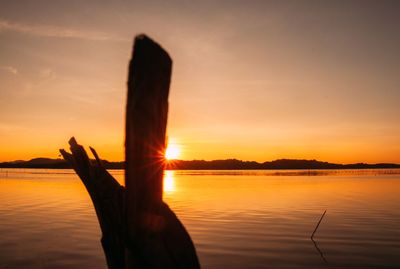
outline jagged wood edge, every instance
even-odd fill
[[[95,150],[91,147],[90,149],[94,156],[96,161],[90,160],[84,148],[76,142],[73,136],[69,141],[71,154],[61,148],[60,152],[65,160],[70,163],[87,190],[93,203],[102,233],[101,241],[109,269],[120,268],[124,268],[124,223],[123,211],[124,205],[124,194],[125,190],[108,172],[103,166],[99,157]]]

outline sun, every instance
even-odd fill
[[[173,143],[169,143],[166,149],[165,154],[165,159],[170,160],[178,159],[180,155],[180,149],[179,145]]]

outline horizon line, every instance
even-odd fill
[[[205,162],[222,161],[227,161],[231,160],[232,161],[247,162],[261,164],[278,161],[313,161],[330,164],[341,165],[353,165],[357,164],[376,165],[383,164],[400,165],[400,162],[374,162],[372,163],[359,161],[355,162],[348,163],[334,162],[320,160],[316,159],[312,159],[284,158],[279,158],[270,160],[262,161],[263,162],[252,160],[246,160],[234,158],[227,158],[225,159],[176,159],[166,160],[165,159],[166,163],[172,164],[174,162],[188,162],[201,161]],[[24,162],[28,162],[34,160],[40,159],[57,160],[66,161],[62,158],[39,157],[35,157],[28,160],[24,160],[20,159],[9,161],[4,161],[0,162],[0,164],[9,163]],[[110,163],[124,163],[126,160],[118,161],[110,161],[106,159],[100,159],[103,161]]]

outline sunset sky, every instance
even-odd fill
[[[67,148],[68,137],[75,136],[80,144],[95,147],[102,158],[115,161],[124,159],[124,130],[127,70],[135,34],[145,33],[161,44],[170,54],[174,61],[170,97],[170,109],[168,123],[168,138],[180,147],[181,159],[217,159],[236,158],[244,160],[266,161],[281,158],[302,158],[344,163],[359,162],[400,162],[400,1],[133,1],[0,1],[0,161],[45,157],[58,158],[58,148]]]

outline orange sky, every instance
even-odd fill
[[[56,158],[60,147],[67,147],[67,139],[73,134],[81,144],[95,147],[103,159],[123,160],[124,118],[127,70],[134,35],[142,32],[147,33],[166,48],[174,60],[168,127],[168,136],[181,146],[181,159],[217,159],[232,158],[261,161],[283,158],[305,158],[344,163],[357,162],[400,162],[400,128],[398,119],[400,114],[400,34],[399,1],[348,1],[344,2],[278,1],[201,1],[197,3],[180,1],[135,3],[131,1],[72,1],[58,2],[48,1],[4,1],[0,3],[0,161],[46,157]]]

